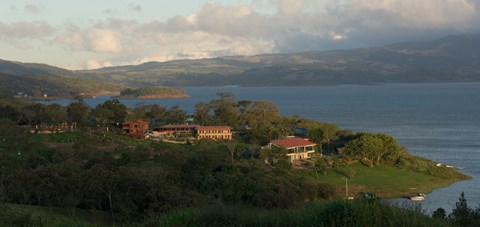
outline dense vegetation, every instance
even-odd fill
[[[122,90],[120,93],[120,98],[150,98],[179,97],[188,97],[188,95],[182,89],[174,87],[156,86],[154,87],[144,87],[133,89],[127,88],[129,89]]]
[[[183,123],[188,120],[188,114],[177,106],[144,105],[129,109],[117,100],[109,100],[92,108],[79,101],[66,106],[25,103],[15,99],[0,99],[0,203],[7,208],[1,209],[0,218],[6,225],[42,224],[48,222],[27,215],[16,206],[21,205],[28,210],[33,206],[60,208],[68,213],[67,217],[80,217],[87,210],[103,214],[116,223],[163,225],[264,225],[325,225],[342,226],[354,223],[358,225],[424,225],[432,221],[449,224],[444,219],[433,219],[417,211],[405,210],[374,202],[319,202],[323,200],[341,197],[343,190],[331,177],[330,171],[342,171],[346,177],[355,178],[355,170],[365,169],[385,171],[382,166],[386,165],[408,174],[415,171],[449,182],[466,177],[452,169],[435,167],[431,161],[413,157],[390,136],[377,134],[354,134],[330,124],[296,117],[282,117],[274,104],[262,101],[237,100],[232,94],[219,94],[219,98],[206,103],[198,103],[190,121],[203,125],[231,125],[237,133],[234,141],[220,141],[202,140],[189,144],[174,144],[128,138],[120,133],[121,123],[127,120],[146,120],[152,124]],[[294,134],[308,136],[319,144],[318,152],[335,155],[314,157],[313,169],[293,170],[283,149],[269,150],[260,148],[271,140]],[[468,209],[470,223],[475,223],[476,212]],[[448,219],[457,224],[455,213]],[[263,215],[265,219],[254,220],[257,214]],[[64,121],[69,123],[67,128],[61,128]],[[67,132],[46,134],[39,133],[59,131]],[[238,212],[246,215],[235,215],[227,211]]]

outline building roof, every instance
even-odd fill
[[[299,138],[288,138],[290,139],[275,140],[270,142],[273,144],[278,146],[282,146],[288,149],[291,148],[303,146],[312,146],[317,145],[307,139]]]
[[[229,126],[198,126],[197,130],[229,130],[232,128]]]
[[[164,128],[168,129],[179,128],[196,128],[200,126],[198,125],[187,125],[181,124],[183,125],[165,125],[157,127],[154,128]]]

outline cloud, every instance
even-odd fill
[[[85,68],[88,69],[96,69],[101,68],[114,66],[113,65],[111,62],[107,61],[103,61],[92,59],[90,60],[88,60],[85,64]]]
[[[138,4],[136,4],[132,2],[133,3],[128,4],[130,5],[128,6],[129,10],[139,13],[142,11],[142,6]]]
[[[45,9],[43,5],[39,4],[38,5],[36,4],[28,4],[26,5],[25,5],[24,9],[29,12],[32,13],[36,13],[40,12],[40,11]]]
[[[56,38],[50,43],[59,43],[72,52],[82,51],[102,55],[106,59],[86,60],[85,67],[91,68],[125,64],[137,64],[149,61],[163,61],[184,58],[201,58],[231,55],[252,55],[265,53],[310,51],[383,45],[399,41],[410,41],[431,39],[453,33],[480,32],[480,15],[478,11],[480,3],[472,0],[345,0],[252,0],[251,4],[226,5],[214,2],[206,4],[196,12],[189,15],[176,15],[164,21],[157,20],[143,21],[121,19],[118,11],[106,10],[112,18],[95,21],[88,25],[70,24],[54,29],[46,23],[38,22],[29,22],[25,24],[4,24],[0,21],[0,39],[7,39],[44,37],[52,33]],[[128,6],[128,11],[141,12],[142,6],[131,2]]]
[[[48,43],[48,39],[54,31],[54,29],[51,25],[44,21],[25,21],[15,22],[10,24],[2,23],[0,20],[0,40],[9,44],[17,48],[24,49],[31,48],[33,41],[37,40],[43,43]]]
[[[91,50],[96,52],[105,53],[109,53],[118,54],[122,52],[123,47],[120,39],[115,32],[107,29],[92,29],[86,36]]]
[[[305,1],[306,0],[273,0],[274,5],[276,5],[278,13],[282,15],[291,15],[298,14],[304,12],[305,8],[307,5]]]

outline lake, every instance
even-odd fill
[[[425,211],[430,212],[441,206],[449,212],[457,202],[461,192],[465,192],[468,203],[474,208],[480,205],[480,125],[480,83],[456,83],[452,84],[396,84],[367,86],[363,85],[330,86],[318,87],[188,87],[182,88],[192,97],[180,99],[129,99],[121,100],[124,104],[130,107],[141,104],[158,104],[167,106],[178,105],[192,114],[195,103],[202,101],[206,102],[216,98],[217,92],[231,92],[239,99],[271,101],[277,105],[283,115],[296,115],[308,118],[334,123],[343,128],[355,131],[376,132],[389,134],[395,136],[399,142],[415,155],[425,157],[435,161],[461,168],[461,171],[473,177],[473,179],[455,183],[449,187],[438,189],[427,195],[427,200],[420,203]],[[108,97],[84,100],[92,106],[105,101]],[[66,100],[59,100],[63,104],[68,104]]]

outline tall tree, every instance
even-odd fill
[[[100,123],[106,126],[109,125],[121,125],[125,120],[127,113],[127,107],[118,100],[116,99],[112,99],[114,100],[108,100],[103,103],[96,106],[93,112],[93,114],[97,123]]]
[[[456,202],[455,207],[452,211],[452,212],[449,216],[449,217],[456,225],[461,226],[470,226],[473,220],[474,211],[468,205],[465,196],[464,192],[462,192],[459,198],[459,202]]]
[[[232,93],[216,93],[220,98],[216,100],[212,100],[209,104],[212,108],[214,113],[214,116],[218,125],[228,125],[236,128],[239,115],[237,107],[236,98]]]
[[[165,113],[165,119],[167,124],[180,124],[184,123],[187,117],[187,112],[181,109],[181,107],[177,105],[170,107]]]
[[[68,120],[68,117],[67,108],[62,106],[62,105],[55,103],[46,106],[45,110],[47,117],[51,124],[57,124]]]
[[[195,106],[194,118],[196,123],[202,125],[210,125],[214,122],[213,121],[211,114],[211,106],[207,103],[202,102],[198,102]]]
[[[83,102],[74,102],[67,106],[67,113],[70,120],[74,122],[78,125],[85,125],[87,122],[88,117],[90,113],[90,108]]]

